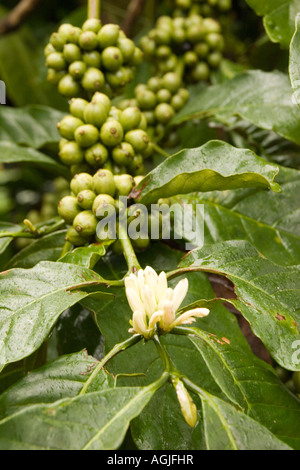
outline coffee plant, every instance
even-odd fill
[[[0,444],[1,450],[107,450],[111,451],[300,450],[300,173],[300,0],[190,0],[87,2],[23,2],[13,9],[8,0],[0,8],[0,77],[7,96],[0,96]],[[18,15],[22,6],[27,14]]]

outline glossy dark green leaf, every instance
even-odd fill
[[[181,268],[211,272],[225,276],[234,283],[237,299],[229,300],[244,316],[249,322],[253,331],[263,342],[275,360],[285,368],[292,370],[300,370],[300,364],[295,363],[293,352],[294,342],[300,339],[298,327],[300,321],[299,310],[299,294],[300,266],[278,266],[265,258],[247,241],[232,241],[206,246],[202,249],[197,249],[189,253],[180,264]]]
[[[237,239],[250,241],[258,251],[276,264],[287,265],[300,264],[300,212],[299,208],[300,192],[300,175],[299,171],[281,167],[278,179],[283,191],[279,194],[258,190],[242,190],[222,192],[202,193],[184,196],[179,196],[172,199],[172,204],[178,203],[178,210],[180,206],[184,212],[188,206],[193,208],[192,213],[196,222],[196,204],[204,204],[204,240],[206,244],[210,244]],[[187,241],[192,243],[195,237],[194,231],[189,231],[189,227],[184,227],[184,236]],[[199,219],[198,231],[203,231],[202,218]]]
[[[38,167],[48,170],[53,173],[61,175],[67,177],[69,176],[69,170],[64,166],[57,162],[52,158],[34,149],[30,148],[22,147],[14,144],[10,142],[0,142],[0,163],[9,164],[15,164],[19,163],[26,164],[31,164]]]
[[[208,450],[252,450],[276,451],[281,450],[293,450],[274,436],[269,430],[234,407],[216,397],[206,394],[202,398],[203,405],[204,425],[205,438]]]
[[[295,17],[300,10],[300,0],[245,0],[248,4],[259,16],[263,16],[264,25],[267,33],[271,41],[280,43],[283,47],[288,48],[294,31],[295,22]]]
[[[0,138],[1,142],[7,141],[12,143],[26,146],[38,149],[48,144],[57,143],[60,139],[59,133],[57,129],[57,123],[62,119],[65,114],[54,109],[46,106],[33,105],[22,108],[14,108],[6,106],[0,107]]]
[[[59,261],[65,263],[74,264],[82,266],[91,269],[93,269],[101,257],[105,256],[107,251],[107,247],[113,243],[112,241],[109,241],[96,244],[92,244],[87,247],[81,247],[77,248],[72,251],[65,254]]]
[[[131,420],[138,416],[158,388],[157,383],[146,387],[125,387],[105,389],[101,391],[66,399],[60,400],[50,405],[34,405],[26,408],[0,421],[0,449],[5,450],[109,450],[117,449],[122,443]],[[17,436],[14,430],[18,429]]]
[[[87,355],[86,350],[73,354],[62,356],[46,365],[38,369],[33,371],[8,389],[0,396],[0,420],[29,406],[55,402],[61,399],[74,397],[78,395],[82,389],[84,385],[90,378],[97,364],[95,358]],[[102,370],[93,378],[93,384],[94,390],[90,387],[90,391],[100,390],[113,387],[113,378]]]
[[[42,262],[31,269],[13,269],[0,274],[0,352],[0,364],[6,364],[17,361],[32,353],[44,342],[61,313],[92,293],[84,289],[80,286],[85,286],[88,281],[101,282],[102,278],[92,271],[76,265],[54,262]],[[106,296],[108,292],[100,294]],[[93,292],[98,292],[96,288]]]
[[[10,261],[7,267],[8,269],[17,268],[22,268],[26,269],[33,268],[37,264],[42,261],[57,261],[61,255],[65,242],[66,231],[63,230],[46,236],[40,239],[35,240],[22,250],[17,253]]]
[[[273,72],[264,72],[256,70],[252,70],[236,76],[232,79],[204,90],[194,91],[192,98],[185,108],[177,114],[174,123],[178,124],[196,117],[203,118],[213,116],[227,124],[236,115],[260,128],[267,130],[272,130],[281,136],[300,145],[300,110],[296,105],[293,99],[293,92],[289,78],[286,74],[277,71]]]
[[[274,181],[278,172],[278,168],[255,155],[251,150],[238,149],[222,141],[211,141],[196,149],[183,150],[169,158],[151,172],[140,184],[137,193],[139,202],[149,204],[157,202],[159,198],[167,198],[179,194],[186,194],[198,191],[205,192],[216,190],[223,190],[252,187],[271,188],[275,191],[279,191],[281,187]]]
[[[294,94],[293,96],[296,103],[300,106],[300,55],[299,51],[300,45],[300,15],[298,14],[296,18],[296,30],[292,39],[290,46],[290,53],[289,60],[290,58],[289,67],[289,72],[291,80],[293,90]]]

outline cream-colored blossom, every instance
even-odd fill
[[[140,334],[147,338],[151,338],[154,334],[157,328],[166,333],[170,331],[176,326],[184,324],[191,324],[198,318],[206,317],[211,312],[207,309],[203,308],[196,308],[183,313],[182,315],[176,316],[177,311],[181,305],[188,292],[188,279],[182,279],[174,289],[168,287],[166,272],[162,272],[158,275],[153,268],[148,267],[144,270],[139,270],[137,274],[131,274],[125,278],[125,286],[128,302],[133,312],[133,316],[131,322],[132,327],[129,331],[135,334]]]

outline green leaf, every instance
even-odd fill
[[[69,172],[68,168],[56,162],[53,158],[49,157],[42,153],[34,149],[30,148],[22,147],[14,144],[10,142],[0,142],[0,163],[5,164],[14,164],[18,163],[31,164],[44,169],[51,171],[52,173],[61,175],[67,177],[69,176]]]
[[[62,119],[65,114],[49,107],[34,105],[21,108],[16,108],[5,106],[0,107],[0,141],[3,142],[5,141],[38,149],[48,144],[57,143],[60,139],[59,133],[56,126],[58,122]]]
[[[173,124],[178,124],[194,118],[204,118],[212,116],[223,122],[229,123],[235,115],[265,130],[272,130],[281,136],[300,145],[300,109],[294,104],[292,94],[293,92],[289,77],[285,74],[277,71],[273,72],[266,72],[251,70],[223,83],[197,92],[196,87],[191,99],[184,109],[177,114]]]
[[[117,449],[122,443],[131,420],[138,416],[161,384],[156,383],[146,387],[128,387],[112,388],[72,398],[63,399],[50,405],[33,405],[0,421],[0,449],[5,450],[108,450]],[[18,429],[17,436],[14,430]]]
[[[296,18],[296,30],[293,37],[290,45],[289,66],[289,72],[293,90],[294,94],[293,97],[297,104],[300,105],[300,55],[299,51],[300,45],[300,15],[298,14]]]
[[[233,240],[247,240],[254,245],[257,250],[276,264],[285,265],[291,265],[300,264],[300,212],[299,208],[300,190],[300,172],[298,171],[281,167],[277,181],[281,184],[282,190],[280,194],[258,190],[241,190],[222,192],[202,193],[176,197],[171,200],[172,205],[176,203],[184,212],[188,206],[184,205],[191,205],[194,219],[196,222],[196,204],[204,204],[204,239],[206,244],[210,244]],[[190,243],[195,240],[195,232],[184,226],[184,239]],[[198,231],[202,229],[202,217],[199,221]],[[182,227],[178,227],[177,231],[182,230]]]
[[[208,450],[288,450],[293,450],[278,439],[266,428],[261,425],[257,422],[227,403],[219,399],[208,394],[201,395],[203,406],[204,426],[205,438]]]
[[[274,42],[279,42],[284,48],[288,48],[290,43],[291,38],[294,32],[294,20],[296,15],[300,9],[300,0],[246,0],[249,6],[260,16],[264,16],[264,26],[269,37]]]
[[[62,230],[45,236],[40,239],[35,240],[22,250],[17,253],[10,261],[6,269],[18,268],[22,268],[27,269],[32,268],[40,262],[43,261],[57,261],[61,255],[65,242],[66,231]]]
[[[100,243],[96,244],[93,244],[87,247],[81,247],[77,248],[72,251],[65,254],[59,261],[65,263],[80,265],[89,269],[93,269],[101,257],[105,256],[107,249],[114,241],[108,241]]]
[[[293,356],[293,343],[300,339],[298,327],[300,321],[299,310],[299,277],[300,266],[293,266],[287,267],[277,265],[266,259],[247,241],[232,241],[206,246],[202,249],[197,249],[189,253],[181,262],[179,266],[184,269],[197,270],[215,273],[225,276],[234,283],[237,299],[229,300],[243,315],[249,322],[253,331],[263,342],[275,360],[283,367],[290,370],[300,370],[300,364],[295,364]]]
[[[204,332],[202,325],[197,328],[183,328],[187,331],[190,331],[189,338],[201,355],[217,383],[228,399],[243,412],[254,419],[267,428],[279,439],[296,449],[300,449],[300,435],[298,423],[300,416],[300,402],[296,397],[292,396],[276,375],[273,368],[255,356],[248,346],[238,344],[234,334],[225,336],[221,324],[214,330],[208,327]],[[208,307],[204,302],[198,302],[199,307]]]
[[[140,184],[137,190],[138,201],[145,204],[155,203],[161,198],[166,198],[181,194],[186,194],[198,191],[206,192],[210,191],[252,187],[271,188],[276,192],[280,191],[279,185],[274,181],[278,172],[278,168],[255,155],[252,151],[245,149],[238,149],[222,141],[211,141],[196,149],[183,150],[169,158],[152,171],[148,175]]]
[[[17,232],[21,230],[21,226],[16,224],[11,224],[7,222],[1,221],[0,222],[0,233],[3,232]],[[0,238],[0,254],[2,254],[13,240],[14,239],[10,237],[6,238]]]
[[[31,269],[15,269],[1,273],[0,279],[0,364],[6,364],[17,361],[32,353],[44,342],[61,313],[84,298],[96,292],[97,288],[91,291],[83,289],[88,281],[102,283],[102,278],[94,272],[72,264],[46,262],[42,262]],[[100,294],[106,296],[108,292]]]
[[[94,357],[88,356],[86,350],[73,354],[62,356],[57,359],[38,369],[33,371],[6,390],[0,397],[0,420],[19,411],[29,406],[50,403],[66,398],[71,398],[78,395],[98,364]],[[91,391],[100,390],[113,387],[113,378],[102,369],[93,379],[93,387],[88,388]]]

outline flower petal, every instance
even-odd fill
[[[133,312],[137,310],[138,310],[144,313],[145,315],[145,308],[143,303],[136,291],[136,290],[130,287],[126,288],[126,294],[128,302]]]
[[[165,272],[161,272],[158,277],[157,283],[156,294],[156,300],[158,304],[166,292],[168,288],[168,286],[167,277]]]
[[[168,328],[175,320],[175,311],[173,306],[173,302],[169,301],[165,301],[164,305],[163,306],[163,312],[162,323],[161,325],[162,329],[168,329]]]
[[[163,316],[163,311],[156,311],[151,317],[149,324],[149,329],[154,329],[155,325],[159,322],[160,322]]]
[[[188,281],[185,277],[185,279],[182,279],[177,285],[174,290],[174,298],[173,296],[174,307],[175,311],[177,311],[187,294],[188,290]]]
[[[189,324],[193,323],[196,319],[197,318],[203,318],[209,315],[210,312],[211,311],[205,308],[196,308],[183,313],[183,314],[178,317],[177,317],[172,326],[176,326],[184,324]]]
[[[133,315],[132,321],[133,323],[133,329],[138,333],[144,336],[148,335],[148,327],[145,316],[142,312],[138,311],[135,311]]]

